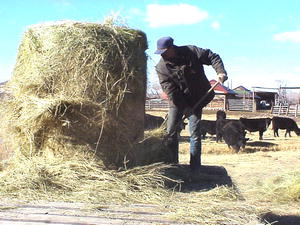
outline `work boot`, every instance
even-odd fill
[[[171,149],[170,150],[170,154],[171,152],[170,159],[170,163],[174,164],[178,164],[179,160],[177,159],[179,159],[178,154],[178,149],[174,148],[176,149],[173,148]]]
[[[170,156],[170,163],[178,164],[179,160],[179,155],[178,157],[179,153],[178,149],[179,147],[178,140],[175,138],[169,137],[166,142],[166,146],[168,149]]]

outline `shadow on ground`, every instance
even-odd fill
[[[212,136],[207,136],[205,137],[201,137],[202,140],[209,141],[216,141],[216,137]],[[179,141],[180,142],[189,142],[190,137],[188,136],[180,136]]]
[[[247,142],[246,145],[245,149],[242,151],[245,153],[253,153],[259,151],[274,151],[278,145],[270,142],[260,141],[255,141],[251,142]]]
[[[274,147],[279,145],[277,144],[276,144],[269,142],[259,141],[256,141],[252,142],[247,142],[246,146],[247,144],[247,146],[258,147]]]
[[[288,215],[282,215],[284,216],[274,214],[270,212],[262,215],[261,214],[261,218],[262,222],[267,222],[273,225],[300,225],[300,216]]]
[[[220,166],[207,166],[203,165],[199,170],[195,171],[191,171],[188,165],[179,164],[165,170],[165,175],[171,179],[178,180],[182,181],[180,189],[178,187],[178,191],[187,192],[205,190],[209,190],[222,185],[233,186],[233,183],[225,168]],[[170,186],[172,185],[171,181]]]

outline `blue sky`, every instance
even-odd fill
[[[222,56],[229,79],[225,84],[233,88],[240,85],[250,88],[254,86],[276,87],[280,84],[284,86],[300,86],[300,0],[254,0],[250,1],[236,0],[124,0],[15,0],[6,1],[2,0],[0,4],[0,23],[2,30],[0,37],[0,82],[10,79],[15,62],[18,48],[24,32],[31,25],[44,22],[62,20],[70,20],[86,22],[97,22],[102,23],[106,17],[113,14],[118,15],[125,20],[128,26],[144,31],[147,36],[149,48],[146,52],[149,56],[148,67],[148,81],[156,84],[157,79],[153,66],[158,62],[159,56],[154,54],[157,38],[164,36],[173,36],[175,45],[184,45],[191,44],[204,48],[208,48]],[[209,79],[215,79],[216,75],[212,67],[205,67],[206,72]]]

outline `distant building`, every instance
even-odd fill
[[[239,97],[253,98],[253,92],[252,91],[248,89],[243,86],[239,86],[235,88],[232,89],[236,92],[238,98]],[[254,97],[255,98],[259,99],[260,97],[256,95]]]
[[[235,100],[234,101],[236,105],[239,105],[243,107],[244,109],[244,111],[252,111],[258,109],[258,106],[260,101],[260,97],[242,85],[232,89],[236,92]]]
[[[279,94],[278,89],[274,88],[258,87],[253,87],[253,92],[256,94],[254,95],[259,97],[259,101],[257,105],[257,109],[260,110],[269,110],[275,105],[276,99],[278,99]]]
[[[262,90],[254,89],[254,92],[250,90],[243,86],[239,86],[233,89],[231,89],[219,83],[214,89],[215,93],[215,98],[203,109],[214,110],[237,111],[252,111],[264,109],[270,109],[274,103],[277,92],[272,92],[268,91],[268,92]],[[167,95],[165,93],[161,92],[157,98],[151,99],[146,99],[146,109],[164,109],[168,108],[169,104]],[[212,79],[210,83],[212,87],[217,81]]]
[[[229,104],[228,99],[233,98],[236,94],[234,91],[221,84],[218,84],[214,89],[215,93],[215,97],[214,98],[205,108],[205,109],[218,110],[228,110],[229,108]],[[215,80],[211,80],[210,83],[212,87],[217,81]]]
[[[229,89],[229,88],[223,85],[219,84],[214,90],[215,90],[216,95],[212,102],[206,107],[209,109],[214,109],[218,110],[219,109],[231,111],[251,111],[259,109],[263,108],[261,106],[260,108],[261,102],[261,98],[256,92],[254,93],[250,90],[246,88],[243,86],[239,86],[233,89]],[[213,85],[218,81],[214,80],[211,80],[210,82],[212,86]],[[267,102],[265,106],[269,106]]]

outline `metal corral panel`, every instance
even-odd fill
[[[298,104],[279,104],[272,107],[272,114],[275,115],[279,115],[292,116],[296,117],[300,116],[300,105]]]
[[[146,100],[145,104],[145,108],[146,110],[155,109],[167,109],[169,106],[169,101],[167,100]]]

